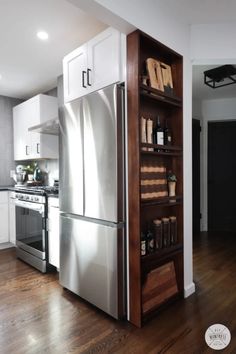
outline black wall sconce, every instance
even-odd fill
[[[232,65],[225,65],[205,71],[204,72],[204,83],[210,87],[215,89],[221,87],[229,85],[234,84],[236,83],[236,68]]]

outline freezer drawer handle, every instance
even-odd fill
[[[90,70],[88,67],[87,72],[87,85],[90,86],[91,86],[90,79],[91,68]]]
[[[86,88],[86,86],[84,82],[85,79],[84,76],[86,73],[87,72],[83,70],[82,73],[82,87]]]

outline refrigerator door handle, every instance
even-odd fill
[[[83,70],[82,73],[82,86],[83,88],[87,88],[87,86],[85,84],[85,77],[86,71]]]
[[[87,71],[87,84],[88,86],[92,86],[90,82],[90,74],[92,70],[88,68]]]
[[[112,228],[121,229],[125,228],[126,223],[124,222],[117,222],[117,223],[104,220],[91,218],[75,214],[71,214],[62,212],[60,212],[60,216],[64,218],[65,219],[75,219],[90,222],[94,224],[100,225],[107,226]]]

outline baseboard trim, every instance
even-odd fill
[[[184,297],[186,298],[193,294],[195,291],[195,284],[193,281],[192,283],[185,287],[184,290]]]
[[[0,250],[11,248],[16,246],[12,243],[8,242],[4,243],[1,243],[0,246]]]

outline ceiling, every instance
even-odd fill
[[[236,10],[236,0],[197,0],[158,0],[158,6],[159,6],[173,16],[176,20],[186,24],[201,24],[224,23],[235,22],[236,18],[235,16]]]
[[[56,86],[56,78],[62,74],[62,58],[67,54],[80,45],[90,39],[103,30],[106,26],[65,0],[0,0],[0,46],[1,50],[0,63],[0,74],[2,77],[0,81],[0,95],[21,98],[25,99],[31,97],[35,94],[46,91]],[[40,41],[35,34],[40,30],[48,31],[49,39],[46,41]]]
[[[107,26],[76,7],[68,0],[0,0],[0,46],[1,50],[0,63],[0,95],[26,99],[40,92],[44,92],[56,86],[56,78],[62,74],[62,57],[103,30]],[[236,0],[177,0],[156,0],[160,10],[171,12],[176,20],[188,24],[221,23],[235,21],[236,5]],[[203,84],[202,72],[215,66],[193,66],[193,91],[194,97],[214,98],[223,97],[231,97],[235,95],[236,85],[214,90]],[[43,42],[36,38],[36,32],[43,29],[49,33],[49,39]]]
[[[220,65],[194,65],[193,68],[193,99],[199,100],[208,99],[228,98],[232,97],[236,97],[236,84],[228,85],[230,86],[220,87],[215,89],[211,88],[205,84],[204,83],[204,71],[209,70],[222,65],[223,64],[218,64]]]

